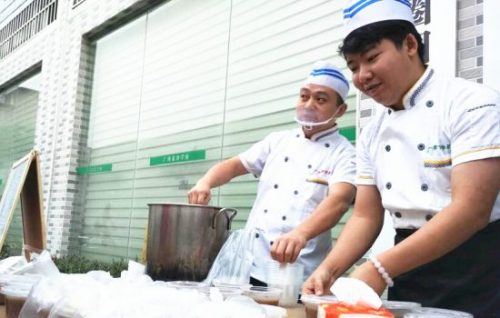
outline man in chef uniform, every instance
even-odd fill
[[[234,177],[249,173],[259,177],[258,192],[246,225],[247,229],[255,230],[253,246],[254,264],[251,273],[251,282],[255,285],[264,285],[266,280],[265,264],[272,259],[285,263],[292,263],[296,261],[304,265],[304,275],[308,276],[326,256],[331,247],[331,237],[330,230],[339,220],[353,201],[355,190],[354,182],[355,172],[355,149],[347,139],[340,134],[335,120],[345,113],[347,106],[344,102],[349,88],[348,82],[339,69],[327,62],[321,61],[315,63],[312,70],[300,89],[296,110],[296,120],[301,127],[296,129],[272,133],[243,153],[214,165],[188,193],[189,203],[200,204],[208,204],[211,197],[211,189],[229,182]]]
[[[390,211],[396,231],[395,246],[380,254],[371,256],[369,260],[358,268],[350,275],[365,282],[380,294],[389,286],[389,299],[419,302],[423,305],[470,311],[477,317],[497,317],[500,313],[500,97],[499,93],[482,85],[457,78],[439,78],[431,68],[423,63],[423,48],[420,36],[414,27],[410,1],[403,0],[361,1],[347,1],[344,17],[347,34],[339,50],[351,71],[354,86],[383,106],[363,131],[357,143],[357,195],[353,214],[343,230],[334,248],[305,284],[302,292],[324,294],[334,281],[367,252],[380,231],[383,223],[384,209]]]

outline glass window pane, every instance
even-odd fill
[[[37,74],[13,87],[0,93],[0,131],[3,135],[0,139],[0,193],[2,193],[13,163],[24,156],[32,150],[34,146],[36,118],[40,88],[40,74]],[[15,211],[5,244],[15,247],[11,252],[11,255],[20,255],[23,242],[21,212],[19,203]]]
[[[77,171],[80,175],[81,186],[79,190],[76,214],[81,215],[81,228],[73,230],[80,233],[72,233],[81,254],[98,259],[109,260],[115,258],[128,258],[129,231],[135,173],[137,138],[137,131],[140,111],[141,86],[143,69],[146,17],[143,16],[95,42],[95,61],[90,112],[89,135],[84,157]]]

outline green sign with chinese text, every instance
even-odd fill
[[[203,160],[206,158],[206,150],[196,150],[194,151],[185,152],[179,153],[169,154],[150,158],[150,166],[153,166],[167,164],[171,164],[185,162]]]
[[[95,165],[89,166],[77,167],[77,174],[81,175],[86,174],[90,174],[108,172],[112,171],[112,164],[103,164],[101,165]]]

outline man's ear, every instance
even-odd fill
[[[418,56],[418,51],[419,45],[417,40],[413,34],[409,33],[406,37],[404,41],[404,46],[406,50],[410,56]]]
[[[345,113],[347,109],[347,104],[344,103],[338,106],[336,107],[338,107],[337,114],[336,116],[339,117],[343,116]]]

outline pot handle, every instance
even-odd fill
[[[232,220],[235,216],[237,213],[237,211],[235,209],[231,208],[222,208],[213,216],[212,221],[212,225],[211,223],[212,229],[215,229],[216,227],[216,220],[220,214],[224,213],[225,216],[227,221],[227,230],[230,230],[230,225]],[[229,216],[228,214],[228,210],[231,214]]]

